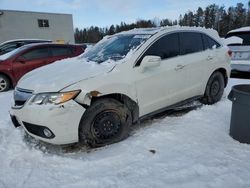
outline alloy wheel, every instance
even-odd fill
[[[7,86],[7,82],[4,78],[0,77],[0,92],[5,90]]]

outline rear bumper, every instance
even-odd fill
[[[15,127],[22,126],[28,134],[37,139],[41,140],[45,142],[59,145],[66,144],[74,143],[79,141],[78,129],[81,118],[85,110],[81,105],[72,100],[67,102],[62,105],[24,105],[24,107],[19,109],[13,108],[11,109],[10,113],[12,121]],[[44,129],[48,129],[52,133],[52,137],[47,137],[44,133]]]
[[[232,72],[235,71],[246,72],[250,72],[250,61],[240,61],[232,60],[231,62],[231,66]]]

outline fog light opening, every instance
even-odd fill
[[[49,138],[53,135],[51,131],[49,129],[45,128],[43,131],[44,135]]]

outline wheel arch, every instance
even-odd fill
[[[213,104],[217,102],[221,99],[222,95],[219,95],[211,97],[209,92],[210,92],[209,86],[210,87],[211,85],[210,81],[211,79],[212,77],[213,79],[213,75],[220,73],[222,75],[221,82],[225,81],[224,82],[224,86],[222,93],[223,95],[224,88],[227,86],[228,82],[228,78],[226,69],[222,68],[219,68],[217,69],[211,73],[211,74],[207,82],[206,86],[204,90],[204,94],[202,98],[200,99],[201,103],[206,104]],[[220,87],[221,89],[223,88],[221,87]]]
[[[131,98],[124,94],[118,93],[110,93],[112,94],[108,94],[102,95],[98,97],[92,97],[91,104],[97,100],[105,98],[111,98],[116,100],[120,102],[126,106],[130,111],[132,116],[132,122],[134,123],[138,121],[139,117],[139,108],[138,103],[131,99]]]
[[[101,94],[100,92],[96,91],[92,91],[86,94],[86,95],[89,101],[88,104],[82,104],[86,109],[90,106],[96,101],[101,99],[108,98],[114,99],[125,105],[130,111],[132,116],[132,122],[135,123],[138,121],[139,117],[139,107],[137,102],[132,99],[132,98],[125,94],[119,93],[111,93]],[[85,99],[86,101],[86,98]]]
[[[229,76],[228,78],[227,72],[225,68],[218,68],[220,69],[216,69],[211,75],[212,75],[216,72],[219,72],[223,74],[225,86],[224,85],[225,89],[227,87]]]

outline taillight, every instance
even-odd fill
[[[228,54],[231,58],[232,56],[232,51],[230,50],[228,50]]]

